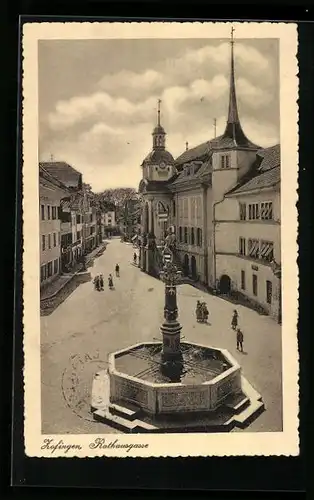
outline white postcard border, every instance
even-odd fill
[[[298,416],[299,407],[297,326],[298,314],[298,294],[297,239],[298,217],[296,205],[298,184],[298,101],[297,24],[248,22],[232,24],[236,29],[237,38],[280,38],[280,122],[282,177],[281,191],[282,306],[283,314],[282,330],[283,390],[283,432],[221,433],[152,434],[54,435],[41,435],[40,338],[39,242],[34,236],[34,228],[39,227],[38,193],[38,69],[37,42],[41,39],[164,38],[229,38],[231,23],[225,22],[162,23],[158,22],[148,23],[62,23],[52,22],[48,23],[26,23],[23,27],[23,111],[23,227],[24,249],[23,258],[24,342],[24,388],[25,398],[24,419],[25,453],[31,457],[155,457],[285,455],[299,455]],[[97,439],[102,439],[103,448],[95,445]]]

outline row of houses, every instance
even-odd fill
[[[175,258],[182,268],[185,275],[204,284],[219,294],[237,294],[281,321],[281,259],[280,144],[263,148],[249,140],[242,129],[237,108],[233,48],[233,41],[231,47],[231,60],[229,109],[224,133],[190,149],[186,144],[186,149],[176,160],[166,148],[166,133],[160,121],[160,107],[158,111],[157,124],[153,131],[153,147],[142,163],[142,177],[139,187],[142,203],[141,230],[142,234],[140,260],[141,269],[156,276],[160,263],[160,249],[165,243],[167,233],[171,232],[175,240]]]
[[[93,194],[89,185],[83,183],[82,174],[65,162],[41,162],[39,166],[39,208],[40,230],[40,286],[43,288],[61,274],[72,272],[83,264],[84,258],[99,245],[115,225],[115,213],[114,209],[103,211],[96,202]]]

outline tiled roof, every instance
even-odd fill
[[[192,172],[188,174],[184,168],[183,169],[179,174],[178,177],[171,183],[174,185],[190,183],[192,179],[193,180],[204,180],[210,173],[212,169],[212,165],[210,159],[206,160],[208,161],[203,162],[201,166],[193,165],[193,161],[188,168],[190,167],[194,168],[193,172]]]
[[[77,186],[81,177],[81,173],[76,170],[71,166],[65,162],[41,162],[40,165],[54,177],[60,181],[68,187]]]
[[[211,146],[217,149],[227,149],[231,148],[233,149],[237,148],[254,149],[258,150],[259,146],[253,143],[246,138],[244,139],[246,140],[241,142],[243,143],[236,143],[234,139],[231,137],[223,135],[224,136],[219,137]]]
[[[239,194],[259,189],[263,189],[271,187],[277,185],[280,181],[280,166],[274,168],[266,170],[266,171],[259,174],[254,177],[241,186],[237,187],[231,191],[229,191],[228,195]]]
[[[279,166],[280,166],[280,144],[277,144],[277,145],[257,151],[258,158],[259,156],[261,160],[259,167],[259,170],[263,172]]]
[[[206,155],[210,153],[212,148],[219,138],[216,138],[201,144],[193,148],[187,150],[183,153],[175,160],[177,166],[178,165],[182,165],[191,161],[192,161],[204,158]]]
[[[147,162],[148,163],[159,163],[163,161],[167,163],[172,165],[174,163],[174,159],[172,155],[167,150],[159,149],[161,150],[157,149],[150,152],[143,161],[143,164]]]
[[[48,181],[57,187],[58,187],[66,191],[67,191],[67,187],[58,179],[56,178],[43,167],[42,164],[39,164],[39,177]]]
[[[250,141],[245,136],[245,141],[241,144],[237,145],[234,141],[234,139],[225,134],[220,136],[212,139],[193,148],[189,149],[180,155],[175,161],[177,165],[182,165],[191,161],[199,159],[203,159],[208,155],[215,149],[233,148],[240,147],[253,149],[257,150],[261,148]]]

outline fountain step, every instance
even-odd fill
[[[248,381],[242,375],[241,380],[242,390],[244,395],[249,399],[249,403],[246,408],[244,407],[238,414],[234,415],[230,421],[233,420],[236,426],[243,428],[247,427],[251,422],[254,419],[261,413],[265,410],[265,406],[261,396]]]
[[[124,403],[121,405],[117,403],[110,403],[108,408],[110,412],[111,413],[120,417],[125,418],[131,421],[137,419],[141,412],[141,410],[137,408],[136,407],[132,408],[131,405],[125,406]]]
[[[249,405],[250,401],[248,397],[242,393],[238,393],[238,394],[231,395],[226,398],[224,405],[237,413],[241,412]]]
[[[251,422],[251,420],[256,418],[258,414],[262,413],[265,409],[264,404],[262,401],[254,401],[244,410],[238,415],[233,416],[234,421],[238,427],[243,428],[247,427]]]
[[[148,423],[136,419],[131,421],[117,415],[112,414],[107,408],[103,410],[96,410],[93,414],[94,419],[103,423],[107,423],[113,427],[126,433],[128,432],[131,433],[152,432],[157,430],[156,427]]]

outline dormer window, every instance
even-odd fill
[[[228,155],[221,155],[220,160],[220,165],[221,169],[230,168],[230,163],[231,165],[230,159],[230,155],[226,154]]]

